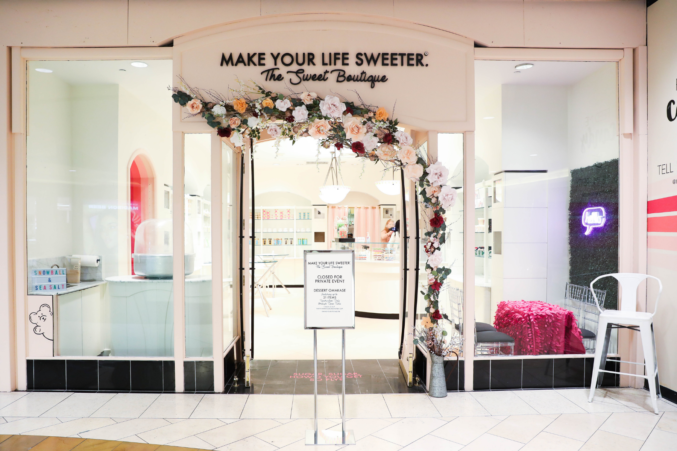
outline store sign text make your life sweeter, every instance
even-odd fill
[[[266,82],[276,81],[280,82],[285,80],[285,71],[290,84],[295,86],[307,82],[326,82],[332,78],[338,83],[350,82],[369,83],[372,89],[379,83],[384,83],[388,81],[388,76],[381,74],[370,74],[364,67],[425,67],[429,65],[423,60],[428,56],[428,52],[421,53],[403,52],[369,53],[359,52],[352,56],[349,52],[335,52],[316,54],[311,52],[293,53],[271,53],[260,52],[236,54],[232,53],[222,53],[220,62],[220,66],[233,67],[242,66],[253,67],[265,67],[261,74]],[[352,63],[358,70],[345,69],[342,67],[351,67]],[[327,69],[316,71],[311,69],[327,67]],[[268,67],[268,63],[272,63],[272,67]]]

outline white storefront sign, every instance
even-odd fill
[[[355,300],[354,251],[304,251],[304,279],[305,284],[304,307],[305,329],[355,329]]]

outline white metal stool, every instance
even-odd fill
[[[590,288],[600,313],[591,386],[589,398],[589,403],[593,400],[596,387],[601,384],[604,373],[610,373],[645,378],[648,382],[652,403],[656,414],[658,414],[657,399],[657,390],[660,398],[660,391],[653,324],[653,317],[656,312],[659,297],[662,291],[662,282],[657,278],[649,275],[630,273],[617,273],[600,276],[591,282]],[[643,348],[645,363],[620,361],[624,363],[645,366],[645,375],[632,374],[605,370],[606,360],[611,333],[613,328],[625,328],[640,332]],[[601,310],[593,285],[600,279],[606,277],[614,277],[621,284],[622,300],[620,310]],[[655,279],[658,283],[659,290],[656,300],[655,308],[653,313],[636,311],[637,291],[639,284],[649,278]],[[601,341],[603,336],[603,346],[599,346]]]

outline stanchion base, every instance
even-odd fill
[[[315,439],[315,430],[306,430],[306,438],[305,445],[355,445],[355,439],[354,432],[350,430],[345,431],[345,441],[341,431],[323,430],[318,431],[317,438],[317,442]]]

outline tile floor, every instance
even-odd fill
[[[309,395],[314,393],[314,368],[312,360],[258,360],[251,361],[251,387],[245,390],[241,383],[234,387],[232,378],[225,391],[230,394],[284,394]],[[401,393],[425,393],[424,387],[408,387],[397,359],[346,360],[346,394]],[[318,360],[318,394],[340,394],[342,390],[341,374],[342,370],[342,360]],[[243,367],[237,377],[240,381],[244,380]]]
[[[347,426],[355,432],[357,439],[356,451],[423,450],[559,450],[644,451],[677,450],[677,405],[659,400],[660,415],[655,415],[650,409],[647,391],[631,389],[599,389],[593,404],[587,402],[588,390],[570,389],[565,390],[535,390],[453,393],[442,399],[433,399],[424,394],[359,394],[347,396]],[[14,392],[0,394],[0,435],[69,437],[179,446],[187,448],[229,450],[310,450],[304,443],[305,431],[312,427],[313,397],[308,395],[279,394],[275,395],[113,394]],[[340,430],[340,395],[322,395],[319,399],[320,428]]]

